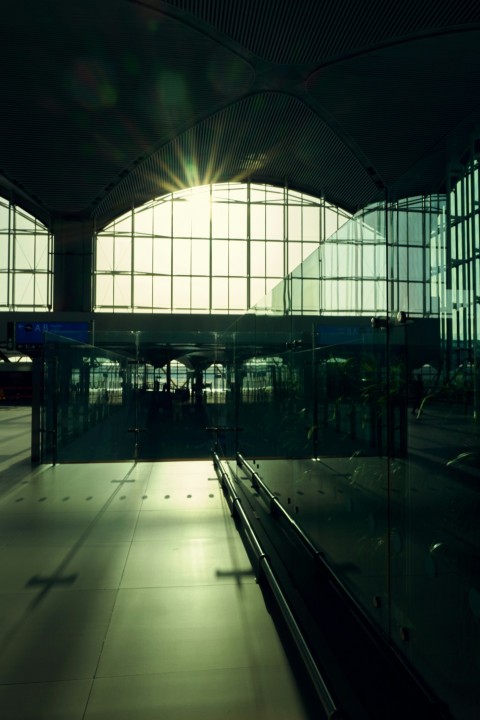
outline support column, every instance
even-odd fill
[[[58,220],[53,228],[54,236],[54,311],[61,312],[90,312],[92,308],[92,259],[93,237],[94,228],[91,220],[82,221]]]

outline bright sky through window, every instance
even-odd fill
[[[184,190],[158,198],[116,220],[96,235],[95,250],[95,310],[107,312],[202,313],[243,313],[264,296],[348,219],[348,215],[322,200],[284,188],[246,183],[225,183]]]

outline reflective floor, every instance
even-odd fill
[[[209,461],[146,463],[79,464],[31,467],[25,455],[25,442],[29,440],[28,409],[3,407],[0,412],[0,717],[12,720],[117,720],[200,719],[303,720],[310,718],[301,691],[273,623]]]

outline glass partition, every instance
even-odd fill
[[[241,389],[235,394],[239,450],[323,555],[334,572],[413,669],[457,720],[471,720],[479,714],[478,677],[480,666],[479,496],[480,480],[478,408],[478,281],[479,274],[478,189],[479,166],[476,159],[461,177],[452,178],[450,203],[440,197],[411,199],[367,209],[344,226],[231,329],[235,350],[235,366]]]
[[[209,458],[219,425],[231,424],[232,370],[227,351],[217,343],[215,333],[152,333],[130,331],[95,333],[95,346],[50,333],[45,333],[44,358],[44,405],[42,415],[42,462],[73,462]]]
[[[136,427],[136,407],[131,393],[135,382],[136,365],[126,356],[47,332],[45,336],[44,353],[44,400],[42,416],[42,462],[80,462],[126,460],[134,457],[134,435],[128,435],[129,427]]]

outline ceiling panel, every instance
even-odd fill
[[[0,46],[3,60],[0,78],[0,185],[2,193],[46,222],[62,219],[83,220],[94,217],[99,226],[136,204],[179,187],[216,180],[247,179],[287,184],[354,210],[396,188],[406,193],[441,188],[450,136],[479,120],[480,46],[480,4],[476,2],[357,0],[298,0],[294,3],[275,0],[84,0],[80,3],[27,0],[10,4],[0,23]]]

